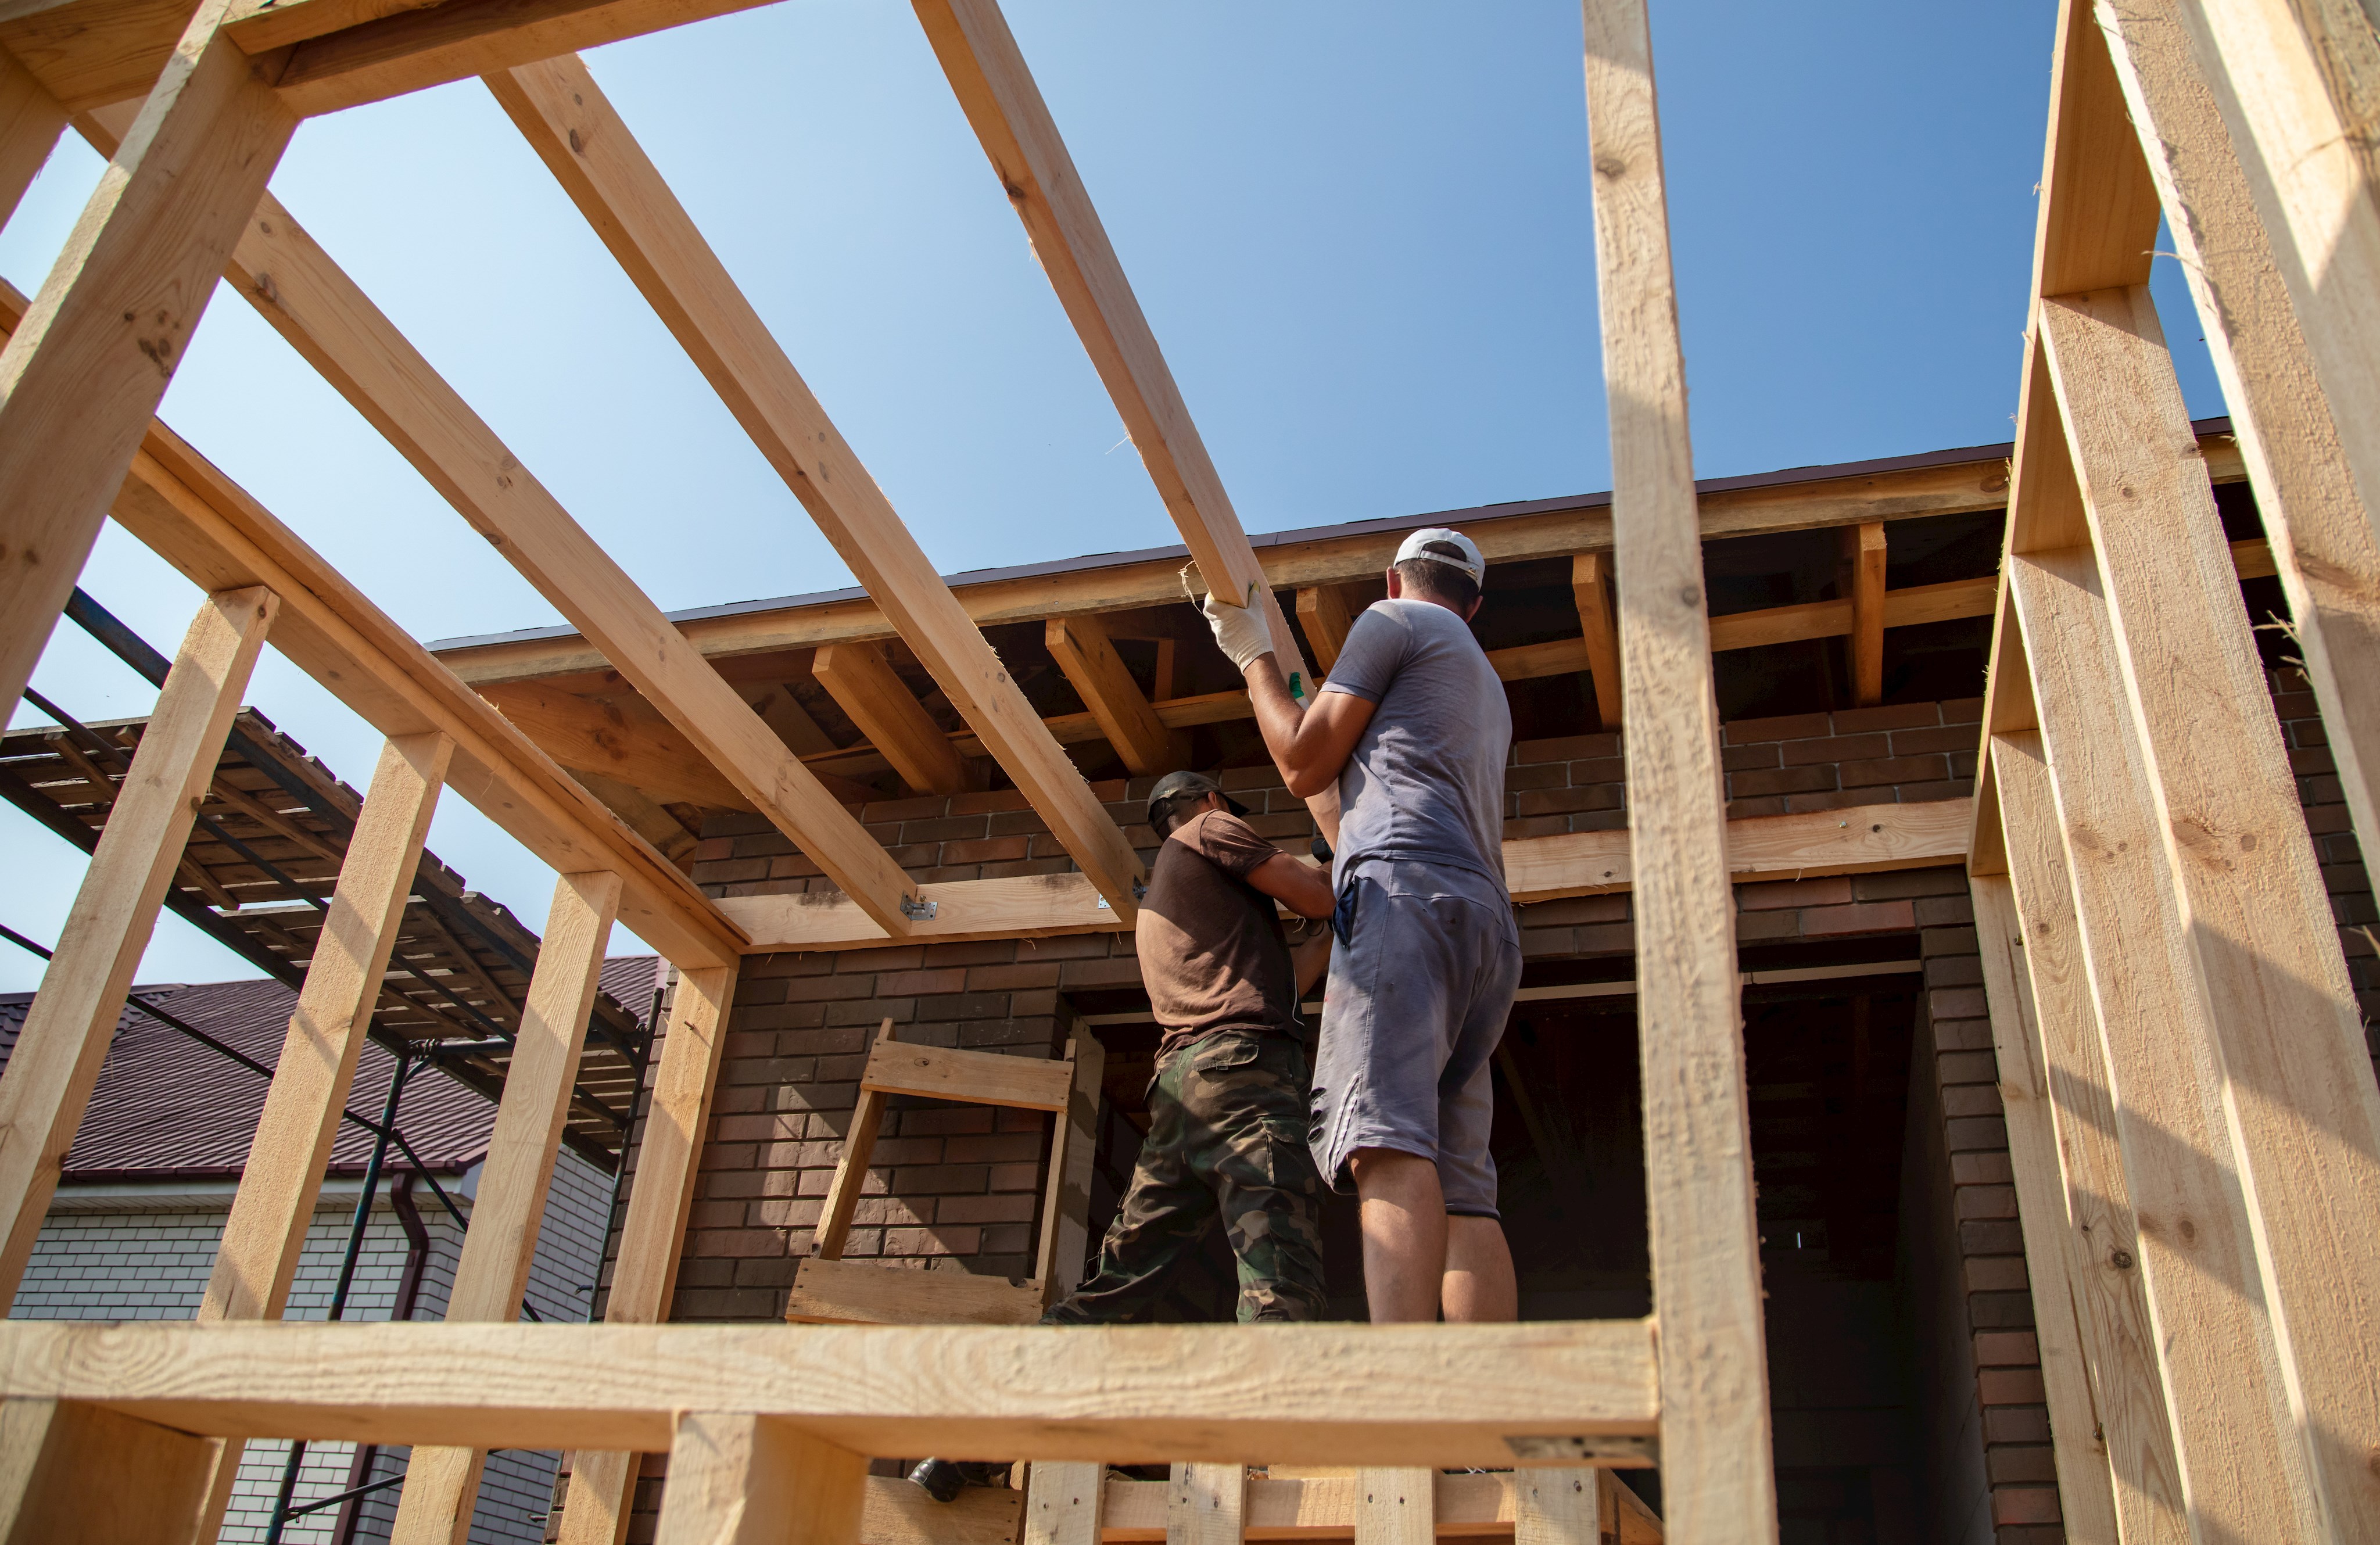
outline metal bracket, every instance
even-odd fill
[[[914,921],[930,919],[936,917],[938,910],[938,903],[905,894],[900,902],[900,910],[905,917]]]

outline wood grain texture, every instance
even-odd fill
[[[668,1319],[723,1047],[727,1009],[732,1002],[737,971],[732,967],[683,971],[674,988],[641,1134],[604,1315],[604,1323],[659,1323]],[[621,1545],[629,1522],[638,1456],[627,1453],[577,1454],[558,1537],[561,1545]]]
[[[881,645],[870,643],[836,644],[818,651],[812,665],[815,678],[914,792],[951,796],[965,790],[966,772],[952,742],[891,666]]]
[[[1032,1325],[1038,1320],[1045,1305],[1041,1283],[953,1271],[931,1271],[815,1256],[802,1260],[788,1294],[785,1319],[795,1323],[855,1325]]]
[[[2107,50],[2089,0],[2060,0],[2043,170],[2037,201],[2033,296],[2146,283],[2150,272],[2161,211],[2156,189],[2141,156],[2119,84],[2107,64]]]
[[[1517,1538],[1525,1490],[1582,1483],[1597,1490],[1599,1527],[1593,1534],[1566,1536],[1560,1545],[1594,1545],[1597,1537],[1608,1545],[1652,1545],[1662,1539],[1662,1523],[1632,1491],[1612,1482],[1609,1470],[1548,1466],[1475,1474],[1439,1474],[1433,1484],[1435,1533],[1439,1539]],[[1352,1540],[1360,1500],[1357,1468],[1276,1465],[1246,1480],[1244,1538],[1254,1540]],[[1165,1538],[1170,1483],[1111,1478],[1105,1482],[1101,1538],[1113,1545],[1159,1541]],[[1553,1508],[1570,1505],[1565,1498],[1555,1497]]]
[[[203,1497],[212,1446],[207,1441],[96,1406],[43,1400],[11,1399],[0,1404],[0,1545],[99,1545],[103,1542],[171,1540],[185,1538]]]
[[[1244,1534],[1248,1478],[1245,1464],[1175,1464],[1167,1486],[1165,1545],[1241,1545]]]
[[[565,767],[625,784],[662,803],[686,802],[709,808],[750,810],[753,803],[731,780],[721,774],[682,732],[640,695],[626,691],[598,698],[538,683],[513,683],[484,687],[481,694],[527,736]]]
[[[1344,589],[1337,584],[1299,587],[1295,592],[1295,609],[1307,640],[1314,650],[1317,670],[1326,675],[1333,668],[1354,622],[1354,610]]]
[[[741,1414],[689,1411],[679,1418],[670,1450],[670,1468],[655,1534],[656,1545],[855,1545],[859,1537],[868,1461],[779,1419]]]
[[[1883,697],[1883,634],[1888,623],[1886,592],[1887,541],[1885,525],[1879,522],[1863,524],[1846,531],[1845,545],[1852,615],[1851,659],[1854,700],[1862,707],[1881,703]]]
[[[929,561],[580,61],[567,55],[488,77],[491,90],[786,485],[799,499],[958,712],[1112,905],[1129,914],[1141,872],[1135,855]]]
[[[559,876],[508,1068],[445,1313],[449,1322],[517,1320],[621,887],[617,875],[600,872]],[[391,1538],[395,1545],[462,1545],[468,1537],[485,1455],[480,1447],[423,1446],[410,1459]]]
[[[140,100],[152,90],[174,55],[198,6],[193,0],[21,0],[7,6],[0,24],[0,47],[26,68],[67,113],[77,113]]]
[[[1088,1226],[1092,1182],[1097,1164],[1097,1141],[1107,1052],[1098,1037],[1085,1028],[1070,1042],[1074,1072],[1062,1132],[1053,1141],[1050,1181],[1044,1202],[1044,1225],[1037,1273],[1043,1285],[1045,1302],[1054,1302],[1081,1283],[1093,1242]]]
[[[2014,1112],[2008,1069],[2026,1071],[2026,1157],[2019,1191],[2038,1299],[2062,1286],[2089,1376],[2095,1443],[2084,1444],[2073,1417],[2058,1427],[2060,1479],[2092,1450],[2104,1451],[2117,1532],[2127,1542],[2186,1540],[2188,1519],[2143,1279],[2137,1265],[2141,1250],[2103,1043],[2076,922],[2076,905],[2046,753],[2037,732],[2021,731],[1993,738],[1990,754],[1998,771],[2010,860],[2006,877],[1973,881],[1984,943],[1996,1040],[2002,1037],[2003,1103]],[[2087,1477],[2067,1489],[2070,1532],[2078,1515],[2095,1520]],[[2040,1172],[2036,1112],[2047,1115],[2050,1172]],[[2038,1204],[2026,1193],[2046,1179],[2057,1184]],[[2001,998],[2015,1016],[2002,1026]],[[2010,1115],[2012,1157],[2019,1122]],[[2038,1219],[2046,1242],[2032,1244]]]
[[[968,1487],[950,1503],[937,1502],[906,1478],[870,1476],[866,1484],[860,1536],[861,1545],[1017,1545],[1023,1524],[1025,1492],[1004,1487]]]
[[[67,119],[64,107],[11,55],[0,50],[0,223],[11,216],[56,143]]]
[[[2008,579],[2020,615],[2074,898],[2073,916],[2105,1056],[2128,1187],[2138,1225],[2138,1261],[2174,1436],[2177,1470],[2198,1536],[2282,1540],[2317,1539],[2305,1460],[2288,1405],[2271,1325],[2263,1308],[2252,1236],[2234,1163],[2223,1107],[2224,1083],[2205,993],[2197,978],[2166,865],[2147,776],[2129,724],[2113,629],[2090,552],[2013,555]]]
[[[2358,1223],[2380,1213],[2380,1097],[2330,906],[2207,482],[2196,460],[2180,390],[2146,286],[2042,301],[2040,316],[2095,539],[2131,728],[2140,737],[2161,842],[2226,1076],[2225,1111],[2288,1379],[2313,1440],[2313,1476],[2325,1512],[2348,1536],[2380,1537],[2380,1385],[2366,1359],[2348,1350],[2363,1326],[2380,1322],[2380,1234]]]
[[[1666,1033],[1641,1038],[1651,1264],[1660,1335],[1664,1498],[1670,1534],[1690,1545],[1756,1545],[1778,1538],[1769,1407],[1718,736],[1649,33],[1644,0],[1584,0],[1585,52],[1599,298],[1613,472],[1613,513],[1623,694],[1631,708],[1626,743],[1640,1015]]]
[[[73,903],[0,1080],[0,1302],[14,1298],[108,1048],[164,894],[278,604],[271,591],[250,589],[211,594],[200,606],[178,651]]]
[[[880,1040],[872,1051],[861,1077],[861,1088],[888,1093],[1057,1112],[1066,1110],[1075,1076],[1071,1058],[1045,1059]]]
[[[83,566],[107,510],[212,294],[212,280],[296,126],[248,56],[213,34],[226,0],[202,5],[97,187],[42,286],[0,352],[0,702],[16,703]]]
[[[1435,1545],[1437,1470],[1429,1467],[1361,1467],[1355,1477],[1354,1538],[1355,1545]]]
[[[1610,555],[1599,553],[1579,554],[1572,558],[1572,590],[1582,629],[1582,642],[1598,721],[1606,733],[1619,730],[1622,721],[1622,695],[1616,614],[1612,603]]]
[[[1046,646],[1099,724],[1103,734],[1134,775],[1162,775],[1186,764],[1189,755],[1187,736],[1169,729],[1128,671],[1095,615],[1050,619],[1045,626]]]
[[[1036,1462],[1030,1466],[1022,1535],[1023,1545],[1099,1545],[1102,1537],[1101,1515],[1104,1500],[1104,1462]]]
[[[813,1236],[812,1255],[826,1259],[840,1259],[865,1181],[882,1118],[885,1098],[882,1092],[862,1085]],[[894,1040],[893,1022],[888,1017],[880,1023],[874,1046],[880,1050]]]
[[[1513,1472],[1511,1479],[1514,1545],[1599,1545],[1606,1531],[1599,1506],[1603,1478],[1600,1471],[1581,1467],[1539,1467]]]

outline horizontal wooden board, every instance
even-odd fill
[[[938,1502],[906,1478],[875,1476],[867,1478],[858,1545],[1014,1545],[1019,1535],[1024,1492],[1002,1487],[967,1487],[950,1503]]]
[[[916,920],[905,942],[946,942],[1032,935],[1040,936],[1118,930],[1125,927],[1083,874],[1071,873],[919,885],[920,897],[936,908],[934,917]],[[893,942],[849,900],[838,894],[808,894],[724,897],[716,903],[722,913],[755,940],[750,953],[859,947]]]
[[[690,1409],[775,1415],[860,1454],[983,1459],[1498,1466],[1515,1462],[1508,1438],[1654,1435],[1658,1415],[1649,1320],[1489,1325],[1283,1324],[1051,1327],[712,1325],[0,1323],[0,1398],[84,1400],[199,1435],[335,1439],[380,1443],[661,1452],[670,1445],[675,1413]]]
[[[925,1271],[811,1257],[800,1262],[784,1317],[790,1321],[818,1324],[913,1325],[1032,1325],[1044,1309],[1041,1283],[958,1271]]]
[[[974,1103],[1012,1106],[1055,1112],[1065,1109],[1070,1096],[1073,1070],[1072,1061],[1023,1057],[985,1052],[933,1047],[890,1040],[878,1040],[862,1075],[862,1087],[887,1093],[914,1095]]]
[[[1356,1522],[1358,1471],[1350,1466],[1337,1472],[1286,1478],[1277,1465],[1271,1476],[1252,1476],[1246,1483],[1244,1538],[1250,1540],[1353,1539]],[[1434,1530],[1441,1538],[1500,1538],[1512,1535],[1514,1523],[1514,1472],[1440,1475],[1435,1484]],[[1153,1542],[1165,1539],[1167,1482],[1111,1478],[1106,1481],[1103,1496],[1101,1540],[1116,1542]],[[1621,1545],[1645,1545],[1662,1539],[1660,1521],[1632,1491],[1621,1487],[1619,1529]]]

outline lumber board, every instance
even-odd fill
[[[721,774],[675,725],[641,696],[625,692],[600,697],[563,691],[545,683],[512,683],[482,687],[481,695],[565,768],[625,784],[662,803],[685,802],[712,808],[751,811],[754,804],[732,781]]]
[[[707,1408],[783,1417],[856,1452],[987,1459],[1226,1462],[1257,1453],[1287,1463],[1349,1464],[1368,1458],[1441,1466],[1512,1464],[1507,1437],[1652,1434],[1658,1419],[1650,1320],[1503,1325],[1265,1325],[1083,1327],[416,1324],[95,1324],[25,1321],[0,1323],[0,1398],[80,1399],[203,1436],[331,1435],[367,1442],[662,1451],[674,1411]]]
[[[1102,1536],[1105,1464],[1100,1462],[1041,1462],[1030,1466],[1022,1534],[1023,1545],[1099,1545]]]
[[[2380,1448],[2380,1384],[2352,1346],[2362,1327],[2380,1322],[2380,1235],[2358,1223],[2380,1213],[2380,1096],[2330,905],[2206,480],[2172,432],[2187,416],[2146,286],[2041,301],[2041,322],[2096,549],[2132,734],[2140,737],[2161,842],[2225,1072],[2229,1134],[2256,1236],[2265,1293],[2304,1422],[2326,1437],[2311,1447],[2322,1509],[2347,1536],[2380,1538],[2380,1481],[2364,1461]]]
[[[1575,608],[1581,623],[1583,645],[1598,721],[1606,732],[1617,731],[1622,724],[1622,697],[1616,614],[1612,604],[1609,554],[1589,552],[1573,556],[1572,584]]]
[[[737,971],[732,966],[683,971],[674,988],[635,1160],[635,1170],[605,1307],[605,1324],[657,1323],[667,1320],[704,1145]],[[619,1451],[577,1453],[557,1539],[559,1545],[622,1545],[628,1526],[640,1455]]]
[[[2275,536],[2266,556],[2282,581],[2301,657],[2322,708],[2329,749],[2357,831],[2380,838],[2380,548],[2286,285],[2218,104],[2199,70],[2174,0],[2102,0],[2097,16],[2161,201],[2235,429],[2263,526]]]
[[[1775,1540],[1778,1529],[1760,1278],[1716,702],[1648,20],[1644,0],[1583,0],[1586,94],[1604,370],[1609,410],[1622,692],[1629,705],[1627,771],[1640,1016],[1666,1033],[1641,1038],[1653,1299],[1660,1323],[1663,1493],[1670,1533],[1690,1545]]]
[[[9,218],[50,154],[65,127],[67,115],[61,104],[10,55],[0,51],[0,224]],[[0,36],[5,36],[5,24],[0,24]]]
[[[84,1404],[14,1398],[0,1404],[0,1545],[60,1545],[64,1542],[175,1539],[184,1537],[206,1487],[212,1443],[157,1424]]]
[[[1366,1466],[1357,1470],[1353,1490],[1354,1519],[1353,1535],[1355,1545],[1435,1545],[1437,1470],[1425,1466]]]
[[[567,55],[487,78],[493,93],[766,458],[813,517],[959,713],[1114,907],[1129,916],[1145,875],[1134,851],[938,573],[580,61]],[[913,724],[924,716],[905,691],[886,701]],[[947,757],[947,744],[929,722],[919,750]],[[955,767],[933,767],[938,778],[912,784],[942,792]],[[897,749],[871,732],[870,738],[901,766]],[[827,651],[815,667],[831,688]]]
[[[142,98],[152,89],[198,8],[195,0],[15,0],[0,17],[0,47],[15,57],[67,113],[77,113]]]
[[[656,1527],[656,1545],[855,1545],[860,1535],[868,1460],[780,1419],[738,1413],[690,1411],[679,1417],[670,1449],[669,1477]]]
[[[1883,634],[1888,621],[1886,609],[1887,534],[1883,522],[1871,522],[1849,529],[1845,535],[1852,607],[1852,675],[1855,701],[1861,706],[1875,706],[1883,699]]]
[[[2136,1266],[2149,1308],[2180,1478],[2196,1535],[2277,1540],[2314,1539],[2305,1459],[2287,1405],[2272,1324],[2262,1309],[2253,1234],[2241,1195],[2224,1110],[2224,1082],[2205,992],[2196,978],[2124,691],[2110,617],[2089,550],[2011,555],[2008,581],[2020,616],[2073,895],[2073,916],[2101,1040],[2130,1198],[2140,1219]],[[2252,1475],[2268,1484],[2240,1488],[2204,1478]]]
[[[1164,1532],[1165,1545],[1242,1545],[1248,1486],[1247,1467],[1242,1463],[1205,1464],[1174,1464],[1166,1488]]]
[[[1619,1501],[1610,1498],[1611,1483],[1597,1484],[1607,1470],[1548,1466],[1481,1474],[1440,1474],[1434,1486],[1433,1520],[1438,1537],[1471,1539],[1517,1535],[1518,1489],[1550,1479],[1567,1481],[1582,1475],[1604,1495],[1602,1538],[1624,1545],[1648,1545],[1662,1539],[1660,1520],[1622,1486]],[[1245,1538],[1253,1540],[1353,1539],[1358,1496],[1355,1470],[1350,1467],[1332,1475],[1284,1475],[1299,1466],[1274,1465],[1270,1474],[1247,1478]],[[1164,1537],[1168,1483],[1111,1477],[1104,1485],[1101,1539],[1116,1545],[1149,1545]]]
[[[209,0],[200,7],[35,297],[0,350],[0,702],[16,703],[96,539],[102,521],[213,291],[212,278],[297,125],[248,56],[215,33],[227,0]]]
[[[812,1256],[831,1259],[841,1258],[869,1165],[875,1143],[880,1133],[885,1101],[882,1092],[861,1086],[842,1149],[813,1235]],[[874,1046],[880,1049],[895,1039],[892,1020],[888,1016],[880,1025]]]
[[[1019,1545],[1025,1492],[1000,1487],[967,1487],[951,1503],[937,1502],[905,1478],[870,1476],[867,1480],[859,1538],[862,1545]]]
[[[1308,643],[1314,651],[1317,670],[1326,676],[1333,667],[1352,627],[1355,609],[1352,607],[1344,588],[1339,585],[1302,586],[1295,590],[1295,610]]]
[[[817,651],[813,663],[814,677],[913,792],[953,796],[966,788],[966,774],[952,741],[892,668],[881,645],[871,643],[833,644]]]
[[[1066,1111],[1075,1079],[1072,1059],[1046,1059],[922,1045],[884,1039],[875,1044],[861,1077],[861,1088],[887,1093],[1055,1112]]]
[[[2156,189],[2144,162],[2090,0],[2060,0],[2043,170],[2038,192],[2032,295],[2036,297],[2148,282],[2162,209]]]
[[[1514,1545],[1600,1545],[1603,1535],[1602,1494],[1608,1482],[1600,1470],[1580,1467],[1544,1467],[1512,1473],[1511,1484]]]
[[[1048,620],[1044,643],[1132,775],[1161,775],[1186,764],[1189,756],[1187,737],[1169,729],[1124,665],[1095,614]]]
[[[1081,1283],[1093,1242],[1088,1226],[1091,1186],[1097,1163],[1098,1135],[1107,1052],[1103,1043],[1085,1026],[1070,1042],[1074,1072],[1062,1132],[1053,1139],[1050,1180],[1044,1203],[1043,1244],[1037,1269],[1046,1303],[1054,1303]]]
[[[2001,1054],[2004,1071],[2020,1057],[2049,1114],[2053,1193],[2039,1204],[2019,1192],[2038,1302],[2045,1277],[2063,1284],[2089,1369],[2089,1428],[2069,1421],[2054,1430],[2061,1478],[2080,1458],[2070,1454],[2084,1431],[2097,1431],[2113,1483],[2114,1523],[2123,1540],[2179,1540],[2187,1537],[2187,1518],[2166,1393],[2159,1379],[2151,1314],[2138,1270],[2139,1231],[2119,1137],[2120,1127],[2076,921],[2076,905],[2045,750],[2037,731],[1994,736],[1989,755],[2000,770],[1998,797],[2008,809],[2009,874],[1973,880],[1980,926],[1995,931],[1985,967],[1996,1037],[2025,1043]],[[2022,960],[1999,981],[2000,935],[2010,931]],[[2090,1518],[2088,1479],[2068,1488],[2073,1513]],[[2036,1216],[2056,1225],[2046,1247],[2030,1244]],[[2004,1028],[1998,999],[2010,997],[2013,1019]]]
[[[1045,1308],[1041,1283],[959,1271],[915,1270],[813,1256],[801,1261],[788,1296],[785,1318],[790,1321],[819,1324],[967,1325],[1033,1325]]]
[[[0,1080],[0,1301],[13,1300],[114,1035],[128,991],[194,820],[279,602],[272,592],[251,587],[206,596],[182,641],[61,932]]]

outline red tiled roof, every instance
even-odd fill
[[[66,1181],[235,1177],[242,1171],[269,1085],[261,1076],[128,1005],[65,1168]],[[136,987],[133,993],[269,1066],[277,1060],[297,993],[275,980]],[[481,1094],[432,1067],[415,1074],[405,1088],[396,1126],[424,1162],[441,1173],[461,1172],[483,1156],[497,1106]],[[630,956],[606,962],[601,987],[639,1018],[650,1007],[656,968],[654,956]],[[347,1107],[369,1120],[379,1120],[395,1059],[376,1042],[365,1042]],[[342,1121],[329,1166],[331,1174],[359,1174],[369,1159],[372,1134]],[[0,994],[0,1067],[12,1051],[32,993]],[[401,1152],[391,1150],[390,1164],[407,1163]]]

